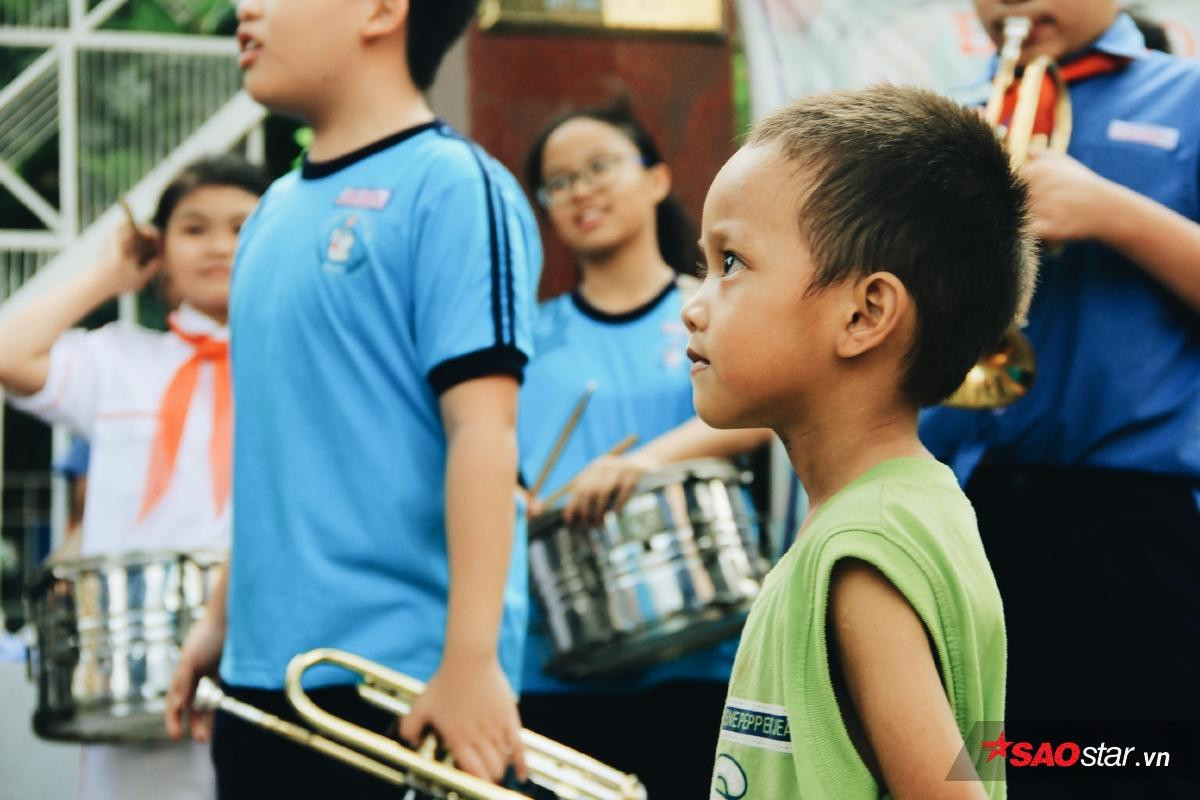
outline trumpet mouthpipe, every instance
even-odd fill
[[[205,677],[200,680],[196,690],[194,705],[198,710],[209,711],[222,710],[247,722],[272,732],[299,744],[354,766],[390,783],[401,786],[408,786],[409,778],[405,773],[387,766],[352,749],[258,708],[228,696],[209,678]]]
[[[1032,22],[1029,17],[1019,16],[1012,16],[1004,19],[1003,34],[1003,42],[1001,54],[1002,59],[1012,59],[1014,62],[1019,59],[1021,47],[1032,30]]]
[[[1005,95],[1014,81],[1023,43],[1028,36],[1032,28],[1031,20],[1027,17],[1012,16],[1005,19],[1003,29],[1003,40],[999,54],[999,59],[985,111],[985,119],[990,126],[996,129],[999,125]]]

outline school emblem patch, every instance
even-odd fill
[[[318,239],[319,260],[324,270],[334,274],[348,274],[356,271],[367,263],[367,245],[370,234],[368,219],[359,212],[345,211],[334,215],[326,222]]]

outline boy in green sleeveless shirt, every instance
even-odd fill
[[[1026,221],[1026,194],[994,134],[974,113],[921,90],[886,86],[808,98],[763,120],[716,177],[705,203],[701,240],[708,271],[701,289],[685,308],[697,412],[717,428],[770,427],[781,437],[812,504],[797,541],[768,577],[743,633],[732,676],[710,795],[712,799],[1004,798],[1003,760],[988,762],[980,738],[993,738],[1004,715],[1005,633],[1000,597],[980,542],[972,510],[950,471],[932,458],[917,438],[917,409],[944,400],[1027,307],[1036,268]]]

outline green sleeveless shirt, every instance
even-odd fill
[[[1003,720],[1006,647],[1001,599],[980,541],[973,510],[949,469],[932,460],[905,458],[882,462],[841,490],[821,508],[800,537],[769,574],[745,626],[732,674],[713,775],[712,800],[849,800],[887,796],[858,755],[844,725],[829,670],[826,630],[830,575],[838,559],[855,558],[873,565],[897,587],[922,619],[936,650],[946,694],[965,744],[964,755],[973,762],[991,799],[1005,797],[1002,759],[987,764],[980,738]]]

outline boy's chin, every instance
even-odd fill
[[[243,86],[247,94],[259,104],[277,113],[295,116],[301,116],[300,112],[295,107],[296,103],[288,101],[285,91],[273,84],[270,80],[252,72],[247,72],[243,80]]]
[[[698,395],[695,399],[695,404],[697,415],[700,419],[712,428],[726,430],[744,429],[762,427],[762,423],[749,419],[747,414],[738,412],[741,410],[718,406],[714,403],[704,403]]]

